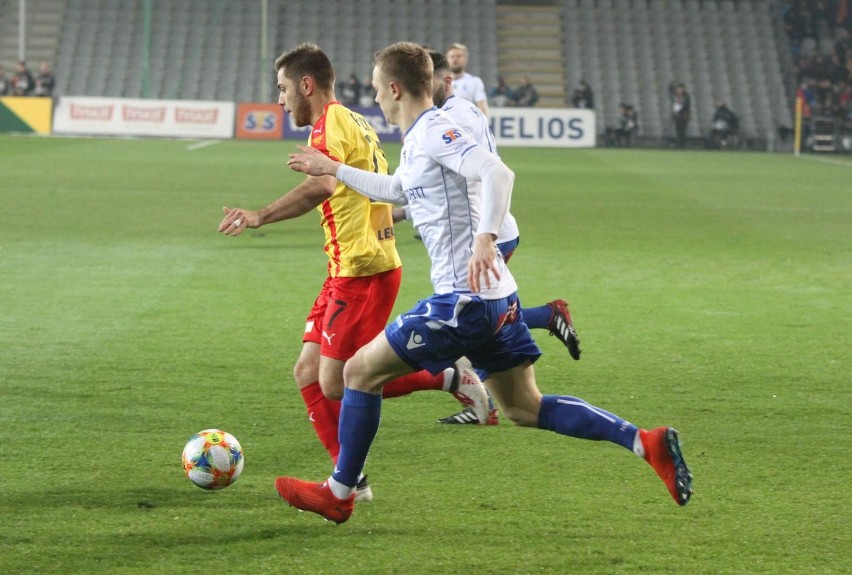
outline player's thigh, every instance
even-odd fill
[[[401,270],[397,269],[367,277],[349,278],[337,278],[332,284],[328,305],[323,320],[321,356],[344,361],[352,357],[358,349],[370,342],[378,333],[382,332],[393,307],[400,284]]]
[[[522,364],[505,371],[490,374],[485,384],[505,416],[518,425],[530,427],[537,427],[542,395],[536,384],[533,364],[528,361]]]
[[[412,367],[401,358],[397,354],[391,346],[384,331],[378,334],[373,340],[358,350],[352,358],[346,362],[344,369],[344,377],[346,387],[370,393],[379,393],[384,384],[391,380],[414,371]]]

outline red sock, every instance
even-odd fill
[[[300,390],[307,408],[309,418],[319,439],[335,463],[337,462],[340,448],[338,437],[338,426],[341,402],[329,399],[325,397],[318,382],[314,382]]]
[[[441,391],[444,387],[444,373],[442,372],[434,376],[427,371],[423,370],[400,377],[389,382],[383,387],[382,394],[383,398],[392,398],[407,395],[416,391],[431,390],[436,390]]]

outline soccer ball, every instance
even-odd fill
[[[191,437],[185,446],[182,455],[183,468],[188,478],[197,486],[207,490],[218,490],[223,489],[236,481],[241,473],[244,465],[244,457],[241,445],[233,435],[219,429],[207,429],[197,433]]]

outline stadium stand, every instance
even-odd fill
[[[270,62],[282,51],[304,41],[317,41],[330,55],[342,79],[353,73],[362,79],[368,76],[374,50],[401,39],[423,43],[442,50],[453,41],[467,44],[470,50],[469,71],[481,76],[489,88],[501,74],[514,86],[522,74],[530,74],[542,97],[540,106],[565,106],[580,78],[588,81],[595,93],[600,132],[615,121],[620,102],[632,103],[639,112],[642,139],[658,143],[672,136],[668,92],[671,81],[683,82],[692,96],[692,117],[687,134],[695,144],[707,131],[717,97],[738,113],[746,142],[772,143],[778,125],[791,125],[795,76],[778,1],[714,0],[551,0],[506,2],[499,0],[424,0],[416,3],[391,0],[268,0],[268,54],[260,55],[261,2],[249,0],[28,0],[29,59],[55,62],[57,94],[126,97],[275,101],[276,95]],[[0,0],[0,61],[8,71],[16,59],[16,0]],[[817,36],[802,43],[802,53],[823,50],[833,42],[829,32],[822,28]],[[144,49],[150,32],[150,52]],[[143,74],[147,60],[151,75]],[[149,20],[144,8],[152,6]]]
[[[31,69],[36,70],[40,62],[55,63],[58,40],[63,23],[65,12],[65,0],[28,0],[26,4],[26,59]],[[0,66],[8,72],[13,71],[18,59],[19,37],[19,0],[0,0]]]
[[[726,101],[742,117],[742,129],[747,139],[757,145],[772,141],[779,123],[789,123],[792,108],[789,89],[782,71],[784,42],[778,40],[777,11],[770,3],[735,2],[731,0],[627,0],[616,3],[606,0],[562,0],[568,87],[585,78],[595,90],[599,125],[615,123],[619,102],[628,102],[635,105],[639,113],[642,136],[653,141],[673,137],[673,127],[670,121],[668,91],[671,82],[683,82],[692,96],[692,117],[687,134],[697,146],[702,135],[707,133],[716,97]]]

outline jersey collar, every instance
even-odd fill
[[[438,111],[438,108],[433,105],[430,109],[424,110],[412,124],[409,128],[405,133],[404,136],[408,134],[420,120],[424,115],[430,112]]]

